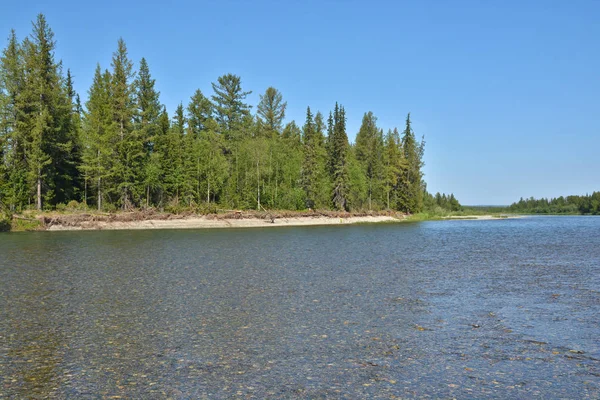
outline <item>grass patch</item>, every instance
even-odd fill
[[[14,232],[35,231],[40,230],[42,226],[39,220],[22,219],[18,218],[13,218],[10,227],[10,231]]]

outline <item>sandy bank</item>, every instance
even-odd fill
[[[300,226],[333,225],[340,225],[362,223],[371,223],[399,221],[397,218],[390,216],[356,216],[344,218],[326,217],[322,216],[318,217],[301,217],[275,218],[273,222],[268,219],[253,218],[235,219],[212,219],[199,216],[180,219],[164,220],[155,220],[151,219],[136,221],[82,221],[72,225],[53,224],[47,227],[46,230],[53,231],[78,230],[129,230],[152,229],[189,229],[212,228],[242,228],[265,227]]]
[[[494,220],[523,218],[523,216],[517,215],[504,215],[500,216],[488,215],[467,215],[463,216],[453,216],[443,217],[443,219],[454,220]]]

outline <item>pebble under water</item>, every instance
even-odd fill
[[[600,398],[600,217],[535,217],[484,221],[442,221],[400,224],[255,229],[12,233],[0,235],[0,398],[311,398],[568,398],[573,399]]]

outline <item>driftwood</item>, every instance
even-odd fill
[[[35,218],[31,218],[23,217],[18,215],[14,215],[13,213],[12,218],[15,219],[29,221],[37,221],[39,220]]]
[[[275,221],[275,217],[269,212],[261,205],[260,204],[260,209],[261,207],[263,211],[267,213],[267,217],[271,220],[271,223],[274,223]]]

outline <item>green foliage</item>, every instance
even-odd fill
[[[283,102],[282,95],[277,89],[270,87],[266,90],[264,95],[260,95],[260,101],[257,108],[257,112],[261,122],[265,127],[265,131],[269,137],[271,136],[279,134],[282,128],[282,123],[285,117],[285,111],[287,106],[287,102]]]
[[[349,146],[348,139],[346,132],[346,120],[344,108],[340,106],[336,103],[333,114],[330,114],[328,122],[329,140],[329,159],[331,179],[333,184],[332,204],[338,210],[348,210],[348,185],[349,185],[347,156]]]
[[[310,108],[307,108],[306,122],[303,128],[303,159],[301,177],[305,198],[304,203],[306,208],[327,208],[329,204],[328,194],[330,190],[330,182],[326,167],[327,163],[327,153],[323,133],[324,126],[321,113],[318,113],[314,120]]]
[[[403,178],[400,183],[398,193],[398,209],[410,213],[419,213],[423,208],[423,178],[422,169],[423,165],[424,139],[420,142],[417,141],[413,132],[409,113],[406,119],[406,126],[402,136],[402,147],[404,159],[406,160],[406,165]]]
[[[425,191],[423,194],[424,202],[424,209],[430,212],[434,210],[441,212],[452,212],[461,211],[463,208],[453,194],[447,195],[439,192],[433,195]]]
[[[211,83],[215,93],[212,97],[215,107],[215,116],[221,130],[225,135],[227,139],[239,139],[241,129],[244,121],[244,117],[249,116],[251,107],[245,103],[246,97],[253,92],[249,91],[246,92],[242,90],[240,77],[233,74],[227,74],[218,78],[217,83]]]
[[[508,207],[509,211],[514,213],[537,214],[581,214],[600,215],[600,192],[594,192],[590,195],[578,196],[574,195],[549,199],[545,198],[537,199],[532,198],[526,199],[522,198]]]
[[[241,77],[231,74],[220,76],[212,85],[213,93],[206,95],[197,89],[186,104],[180,103],[170,120],[146,59],[141,59],[136,72],[124,40],[119,38],[109,69],[97,68],[83,108],[74,87],[73,78],[69,70],[63,75],[62,64],[54,58],[55,38],[42,14],[33,24],[33,31],[29,38],[19,42],[13,30],[0,59],[0,199],[9,215],[30,208],[70,212],[92,208],[109,212],[134,208],[156,208],[173,212],[227,209],[305,209],[370,210],[393,209],[414,212],[420,210],[429,197],[423,195],[422,168],[423,142],[415,141],[409,118],[401,140],[396,128],[385,136],[372,112],[365,114],[354,145],[348,142],[345,108],[336,104],[327,121],[319,111],[315,115],[308,107],[303,127],[285,119],[287,104],[279,90],[271,86],[262,94],[254,115],[246,99],[251,92],[243,90]]]
[[[356,158],[365,174],[367,188],[368,204],[368,210],[375,208],[379,209],[383,208],[385,193],[384,176],[385,178],[384,150],[383,152],[384,145],[383,132],[377,127],[376,122],[377,120],[371,111],[364,114],[361,126],[356,138],[355,151]]]

